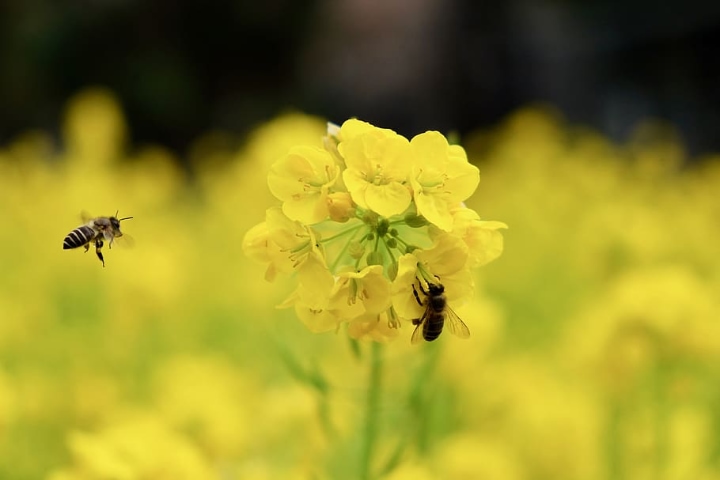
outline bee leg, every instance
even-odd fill
[[[96,250],[96,254],[102,263],[104,268],[105,266],[104,259],[101,251],[103,244],[102,240],[98,239],[95,243]]]
[[[88,241],[88,243],[84,245],[84,253],[87,253],[90,247],[90,243]]]
[[[424,306],[420,299],[416,288],[414,284],[412,285],[413,289],[413,293],[415,297],[417,302],[420,306]],[[422,286],[420,286],[420,287],[422,291]],[[413,324],[417,324],[415,323],[413,321]],[[423,293],[425,293],[424,290]]]

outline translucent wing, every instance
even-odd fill
[[[415,345],[416,344],[420,343],[424,340],[423,331],[423,326],[426,320],[427,314],[427,310],[420,319],[412,321],[416,326],[412,334],[411,339],[411,344]]]
[[[466,339],[470,337],[470,332],[467,326],[453,310],[450,306],[446,306],[445,313],[445,325],[448,330],[453,334],[460,338]]]
[[[88,211],[82,210],[80,214],[80,217],[83,223],[86,224],[90,222],[94,217],[93,217],[87,212]]]
[[[135,246],[135,242],[134,237],[126,233],[122,233],[122,235],[118,237],[116,237],[116,241],[119,240],[119,244],[124,248],[132,248]]]

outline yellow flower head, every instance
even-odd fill
[[[285,216],[279,207],[266,210],[266,221],[251,228],[245,235],[242,246],[246,255],[259,262],[268,264],[265,279],[273,282],[278,272],[288,273],[292,272],[294,267],[298,267],[312,254],[318,255],[314,232],[304,225]]]
[[[272,167],[268,182],[274,195],[283,202],[282,206],[269,209],[264,223],[251,229],[246,236],[243,246],[248,255],[269,264],[267,279],[290,268],[296,275],[298,286],[282,306],[294,308],[299,317],[312,332],[336,331],[345,324],[351,337],[379,341],[391,340],[403,324],[420,327],[433,296],[440,312],[435,314],[433,328],[437,328],[438,317],[451,310],[444,304],[463,300],[472,294],[473,282],[470,269],[496,259],[502,251],[501,222],[482,222],[477,214],[462,203],[473,193],[479,182],[479,170],[469,163],[462,147],[452,145],[439,132],[426,132],[409,140],[394,132],[354,119],[337,126],[330,123],[321,147],[296,146]]]
[[[465,152],[461,147],[448,145],[447,140],[439,132],[427,132],[416,136],[411,140],[413,163],[411,182],[418,213],[443,230],[448,231],[452,228],[452,221],[451,209],[472,195],[479,183],[479,169],[468,162]]]
[[[345,160],[347,167],[343,174],[343,180],[352,197],[353,201],[363,208],[369,209],[383,216],[388,217],[404,212],[411,203],[411,194],[407,182],[411,164],[409,160],[410,144],[405,138],[390,130],[375,128],[354,120],[348,120],[340,130],[341,141],[338,147],[339,152]]]
[[[329,189],[336,181],[339,173],[338,168],[329,152],[322,148],[309,146],[298,146],[292,148],[288,154],[273,165],[268,176],[268,185],[272,193],[283,202],[282,211],[291,219],[310,224],[320,222],[328,216],[327,197]]]
[[[471,268],[484,265],[499,257],[503,250],[503,238],[499,230],[508,228],[505,223],[496,221],[482,221],[477,213],[473,210],[463,206],[453,209],[451,212],[453,219],[452,233],[462,239],[468,249],[468,259],[471,263]]]

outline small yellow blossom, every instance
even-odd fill
[[[396,338],[399,334],[399,330],[393,320],[388,317],[388,313],[383,313],[379,315],[373,314],[366,314],[356,318],[351,321],[348,326],[348,334],[353,338],[360,340],[371,340],[379,342],[387,342]]]
[[[383,267],[379,265],[373,265],[365,268],[359,272],[343,272],[339,274],[337,283],[338,291],[347,296],[347,300],[349,304],[353,304],[359,301],[363,303],[365,313],[375,315],[386,311],[390,306],[390,300],[389,296],[390,286],[390,282],[388,278],[383,275]]]
[[[279,246],[270,239],[267,223],[263,222],[251,228],[246,234],[243,243],[243,250],[247,256],[259,262],[268,264],[265,276],[266,280],[272,282],[275,278],[278,271],[289,264],[287,257],[279,247]],[[286,273],[293,270],[289,268]]]
[[[451,211],[453,218],[453,224],[452,233],[462,239],[468,248],[469,259],[471,268],[482,266],[494,260],[500,256],[503,250],[503,235],[497,230],[509,228],[505,223],[496,221],[481,221],[479,215],[474,210],[464,207],[458,207]]]
[[[310,267],[298,272],[299,285],[293,296],[299,315],[304,323],[313,331],[326,331],[337,329],[341,322],[349,321],[363,315],[377,315],[386,311],[390,306],[390,281],[384,276],[382,266],[376,265],[367,267],[359,272],[350,271],[342,272],[333,280],[326,268],[312,260],[306,263]]]
[[[448,231],[452,228],[452,220],[451,209],[461,202],[467,199],[475,190],[479,182],[479,169],[468,162],[464,150],[458,146],[449,146],[446,139],[440,133],[431,131],[415,136],[411,141],[413,166],[410,180],[418,213],[443,230]]]
[[[328,208],[328,213],[331,220],[340,223],[346,223],[355,213],[356,209],[356,205],[353,203],[351,195],[347,192],[334,192],[327,196]]]
[[[114,424],[97,433],[74,432],[69,435],[68,444],[75,460],[75,471],[80,479],[111,478],[121,480],[128,480],[140,478],[201,480],[215,478],[212,466],[199,447],[152,416],[146,415]]]
[[[297,268],[298,282],[297,299],[304,305],[311,309],[318,310],[326,308],[330,299],[332,290],[335,285],[335,281],[332,275],[329,271],[323,257],[316,252],[311,252],[303,263]]]
[[[242,246],[245,254],[257,261],[268,264],[265,277],[269,281],[273,281],[278,272],[289,273],[296,267],[302,264],[309,255],[315,253],[317,249],[313,231],[284,215],[280,208],[271,208],[266,211],[266,221],[251,228],[244,237]]]
[[[410,145],[407,139],[389,130],[373,128],[352,136],[346,134],[346,129],[356,133],[352,128],[359,122],[349,121],[343,125],[340,133],[342,140],[338,148],[348,167],[343,173],[343,180],[354,200],[360,207],[369,209],[383,216],[388,217],[404,212],[411,203],[411,195],[407,181],[411,165],[409,161]]]
[[[282,210],[289,218],[311,224],[319,222],[326,218],[328,214],[327,205],[327,196],[330,188],[336,181],[339,173],[338,168],[329,152],[319,147],[303,146],[292,147],[288,154],[273,165],[268,176],[268,184],[271,191],[279,200],[283,201]]]

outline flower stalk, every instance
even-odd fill
[[[361,447],[359,477],[360,480],[369,480],[373,478],[372,471],[374,452],[379,431],[379,406],[382,388],[383,344],[374,341],[371,345],[370,365],[365,410],[365,421],[364,430]]]

